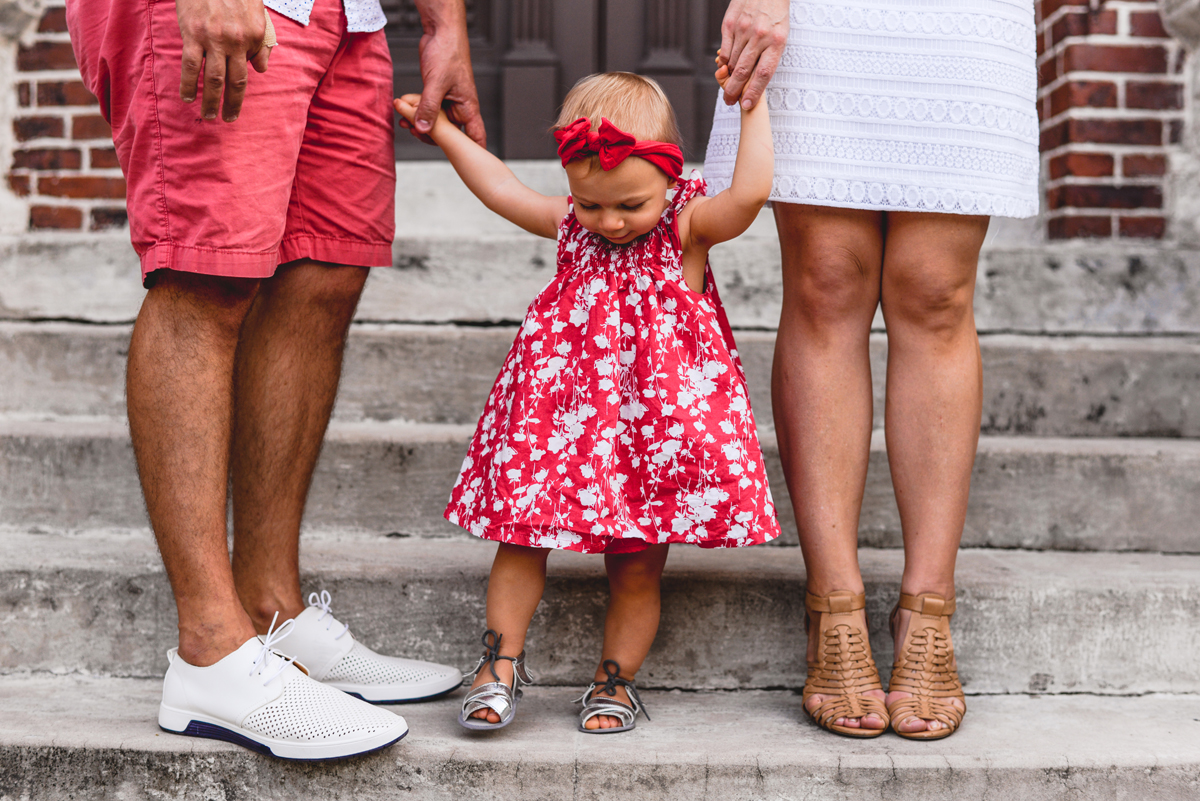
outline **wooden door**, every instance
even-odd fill
[[[489,149],[508,159],[554,158],[554,141],[548,132],[565,92],[579,79],[594,72],[624,70],[654,77],[663,87],[674,105],[684,139],[685,156],[690,159],[702,159],[717,91],[712,72],[726,0],[467,0],[468,24],[476,82],[489,139]],[[387,34],[395,65],[396,93],[420,91],[418,46],[422,29],[414,0],[382,0],[388,19]],[[437,158],[439,152],[406,136],[397,136],[397,159]]]

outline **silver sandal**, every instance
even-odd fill
[[[649,722],[651,718],[639,696],[634,682],[619,677],[620,667],[615,660],[605,660],[601,665],[608,679],[601,685],[593,681],[577,701],[584,704],[578,726],[579,731],[590,734],[601,734],[618,733],[631,730],[636,727],[636,718],[639,713],[644,714]],[[622,721],[620,727],[587,729],[585,725],[588,720],[601,715],[615,717]],[[617,685],[625,687],[633,704],[629,705],[615,698]],[[601,694],[607,695],[607,698],[600,698]]]
[[[486,650],[475,667],[464,677],[463,684],[470,685],[486,665],[495,680],[478,686],[465,697],[458,721],[465,728],[472,730],[495,730],[507,726],[513,719],[517,702],[523,695],[519,685],[533,683],[534,679],[528,672],[524,664],[525,652],[516,657],[502,656],[499,652],[502,636],[489,628],[483,636],[482,641]],[[501,681],[495,669],[495,664],[499,659],[513,662],[514,676],[512,687]],[[470,717],[474,712],[490,708],[500,716],[500,722],[491,723],[484,719]]]

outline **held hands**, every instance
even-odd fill
[[[486,133],[481,115],[471,64],[464,4],[459,0],[415,0],[421,15],[424,32],[419,45],[420,65],[423,87],[413,118],[405,117],[400,124],[424,142],[433,143],[430,134],[440,112],[482,147],[486,147]]]
[[[732,105],[740,99],[744,109],[752,108],[761,97],[781,58],[789,30],[789,0],[731,0],[722,23],[722,40],[720,52],[724,54],[729,79],[723,85],[726,104]]]
[[[235,121],[240,113],[248,80],[248,62],[260,73],[266,72],[270,48],[263,45],[269,20],[261,0],[177,0],[176,8],[183,44],[180,96],[185,103],[192,103],[196,97],[202,62],[204,67],[201,112],[205,119],[215,119],[220,105],[222,119],[227,122]]]
[[[401,117],[401,125],[414,131],[414,135],[416,135],[415,127],[421,107],[422,95],[413,93],[404,95],[394,99],[393,106]],[[436,112],[432,123],[430,123],[422,138],[432,144],[438,144],[435,140],[441,126],[453,124],[445,109],[438,108]]]

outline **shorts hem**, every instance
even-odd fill
[[[348,266],[367,267],[386,267],[392,265],[392,242],[365,242],[360,240],[318,236],[310,234],[297,234],[286,237],[279,246],[280,264],[302,259],[308,259]]]
[[[174,242],[156,243],[139,251],[143,284],[145,284],[149,275],[159,270],[170,270],[224,277],[261,279],[271,277],[280,263],[278,247],[265,251],[241,251],[178,245]]]

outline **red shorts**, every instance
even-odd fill
[[[236,123],[201,119],[200,99],[186,105],[179,97],[182,43],[174,3],[168,0],[68,0],[68,25],[85,85],[101,100],[102,111],[112,125],[117,153],[128,184],[127,204],[133,245],[140,256],[143,278],[160,269],[249,278],[270,277],[280,263],[305,258],[357,266],[389,266],[394,232],[395,172],[393,144],[392,66],[384,32],[348,33],[341,0],[317,0],[307,27],[270,11],[278,39],[265,74],[250,71],[244,106]]]

